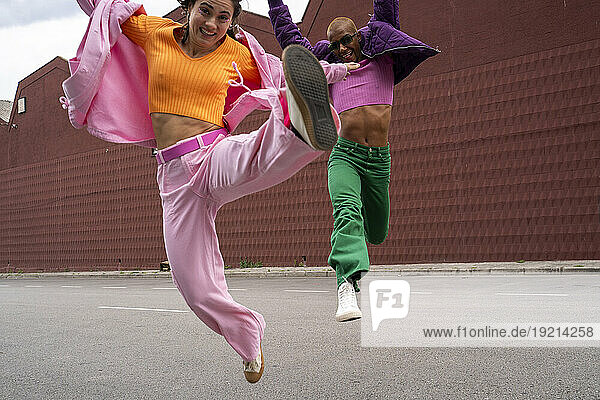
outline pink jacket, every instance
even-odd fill
[[[148,106],[148,78],[147,63],[143,50],[122,34],[120,25],[141,7],[140,3],[127,0],[77,0],[80,6],[91,18],[75,57],[68,61],[72,76],[63,82],[64,95],[60,101],[68,111],[69,119],[75,128],[86,126],[89,132],[100,139],[117,143],[131,143],[147,147],[156,147]],[[250,88],[245,85],[241,76],[239,81],[231,81],[226,102],[224,118],[232,131],[248,114],[257,109],[271,109],[283,120],[283,113],[279,101],[279,93],[285,86],[281,60],[265,51],[254,37],[241,29],[238,40],[249,48],[257,64],[262,81],[261,88]],[[346,76],[348,70],[344,64],[330,64],[321,61],[329,83],[337,82]],[[338,128],[339,121],[334,113]]]

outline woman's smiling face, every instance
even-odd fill
[[[231,24],[234,12],[234,6],[230,0],[197,0],[193,6],[189,13],[189,42],[195,47],[208,50],[213,50],[220,45],[221,41],[226,34]]]

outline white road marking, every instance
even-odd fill
[[[64,285],[60,287],[64,288],[80,288],[83,286],[69,285]]]
[[[283,290],[286,292],[305,293],[327,293],[330,291],[324,290],[304,290],[288,289]]]
[[[101,287],[104,289],[126,289],[127,287],[110,286],[109,286],[107,287]]]
[[[248,289],[242,288],[229,288],[228,291],[245,291]]]
[[[10,286],[5,284],[1,284],[0,287],[10,287]]]
[[[99,309],[108,309],[123,310],[144,311],[152,311],[165,312],[184,313],[188,313],[189,311],[185,310],[181,310],[159,309],[146,308],[134,307],[128,307],[108,306],[99,306]]]
[[[33,285],[28,285],[24,287],[28,288],[42,288],[45,286]]]
[[[546,296],[561,297],[565,297],[569,296],[568,294],[564,294],[544,293],[496,293],[496,295],[507,296]]]
[[[177,290],[177,288],[173,287],[167,287],[163,288],[160,287],[156,288],[151,288],[154,290]]]

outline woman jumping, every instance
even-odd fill
[[[327,83],[341,80],[358,65],[320,63],[300,45],[285,49],[281,60],[265,52],[253,36],[237,27],[236,21],[242,10],[239,0],[179,0],[187,18],[184,26],[169,19],[148,16],[140,4],[123,0],[78,0],[80,7],[90,15],[90,24],[76,57],[70,61],[72,76],[62,84],[66,95],[62,100],[75,127],[86,126],[92,134],[113,142],[138,144],[157,148],[158,173],[157,178],[162,203],[164,240],[174,282],[190,308],[209,328],[223,336],[242,358],[245,377],[252,384],[262,377],[264,366],[261,343],[266,323],[262,315],[234,301],[228,291],[215,226],[216,212],[225,204],[248,194],[269,188],[287,179],[336,143],[339,120],[329,103]],[[271,109],[269,119],[253,133],[231,136],[231,132],[245,116],[255,109]]]

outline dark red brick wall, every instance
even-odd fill
[[[156,268],[157,262],[165,258],[162,242],[162,231],[160,217],[160,203],[152,171],[156,167],[148,151],[125,146],[111,146],[106,148],[79,153],[48,162],[32,164],[0,172],[0,184],[4,189],[0,195],[0,201],[3,206],[0,212],[0,222],[3,226],[0,249],[2,264],[0,271],[8,269],[14,270],[33,271],[43,270],[48,271],[110,269]]]
[[[443,52],[422,65],[396,89],[390,139],[392,152],[391,213],[389,237],[383,245],[370,247],[371,262],[377,264],[453,261],[596,259],[600,257],[600,104],[600,35],[595,24],[600,11],[599,3],[545,1],[501,3],[490,1],[400,1],[402,29]],[[267,264],[291,265],[305,254],[310,265],[326,265],[332,220],[326,185],[326,157],[322,157],[288,181],[271,190],[242,199],[224,208],[218,220],[222,249],[227,262],[235,265],[241,257],[252,257]],[[314,43],[324,37],[329,20],[340,15],[350,16],[359,26],[367,22],[369,10],[362,1],[326,2],[311,2],[300,30]],[[239,230],[239,215],[247,216],[248,224]]]
[[[67,61],[58,57],[19,83],[15,99],[26,97],[26,112],[18,115],[14,106],[10,122],[18,127],[0,133],[6,146],[2,150],[2,166],[0,173],[0,271],[57,271],[68,270],[156,268],[159,262],[166,258],[162,242],[161,209],[155,179],[156,164],[149,150],[131,146],[118,146],[96,139],[84,130],[77,130],[72,127],[58,100],[62,93],[61,82],[69,76]]]
[[[597,28],[599,2],[538,0],[523,2],[402,0],[401,21],[404,30],[443,52],[425,63],[396,88],[390,139],[392,152],[391,213],[389,237],[383,245],[370,247],[372,264],[454,261],[600,259],[600,35]],[[155,182],[155,165],[147,149],[103,143],[84,132],[72,129],[56,99],[61,95],[60,82],[68,76],[65,60],[56,59],[20,82],[16,98],[27,96],[28,113],[11,117],[19,128],[0,132],[6,144],[0,162],[0,272],[8,267],[24,270],[155,268],[164,257],[159,200]],[[225,206],[218,216],[217,227],[226,264],[237,265],[242,257],[268,265],[292,265],[306,255],[309,265],[326,265],[332,221],[326,182],[326,154],[283,184]],[[372,8],[362,0],[332,1],[311,0],[301,29],[313,42],[323,38],[328,22],[337,15],[350,16],[359,26],[367,21]],[[266,19],[247,13],[241,24],[253,33],[270,52],[280,54]],[[264,113],[254,113],[241,125],[240,130],[252,131],[266,118]]]
[[[69,75],[67,63],[64,59],[57,57],[19,83],[14,101],[11,125],[15,125],[7,136],[5,142],[7,146],[1,149],[5,156],[2,161],[2,169],[10,168],[44,162],[87,150],[105,147],[105,143],[82,131],[77,130],[72,127],[59,101],[59,97],[63,95],[61,84]],[[17,114],[17,99],[25,97],[26,113]]]

